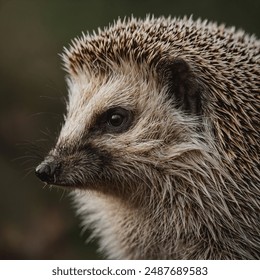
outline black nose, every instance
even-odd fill
[[[36,167],[35,172],[36,176],[41,180],[44,182],[49,183],[55,183],[55,178],[57,177],[59,169],[60,169],[60,164],[53,160],[47,160],[49,161],[44,161]]]

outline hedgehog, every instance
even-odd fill
[[[72,193],[79,214],[82,218],[84,228],[92,228],[92,237],[97,238],[100,249],[108,259],[260,259],[260,203],[259,136],[260,73],[259,60],[260,42],[255,35],[248,35],[244,31],[200,19],[185,18],[170,18],[148,16],[144,19],[129,18],[119,19],[104,29],[77,37],[62,54],[63,64],[67,74],[68,91],[67,112],[55,146],[35,170],[37,176],[45,183],[61,187]]]

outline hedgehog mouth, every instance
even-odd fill
[[[79,184],[72,184],[65,182],[59,182],[49,183],[45,182],[48,186],[62,189],[64,190],[64,189],[68,190],[83,189],[81,190],[85,189],[88,189],[88,186],[87,185]]]
[[[78,182],[71,182],[60,180],[59,180],[56,178],[53,180],[40,179],[42,178],[39,179],[46,185],[51,187],[55,187],[65,189],[84,189],[88,188],[86,184],[83,185],[82,183]],[[39,177],[38,174],[37,177]]]
[[[50,181],[42,180],[41,181],[47,186],[51,188],[56,188],[66,190],[74,190],[79,189],[84,190],[89,189],[91,188],[91,184],[79,182],[73,181],[75,182],[71,182],[63,180],[60,180],[56,178],[55,179]]]

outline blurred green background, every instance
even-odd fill
[[[143,17],[147,14],[180,16],[193,14],[194,18],[200,17],[236,26],[245,30],[249,33],[255,33],[259,38],[260,24],[260,0],[250,1],[205,0],[199,1],[178,0],[170,1],[140,1],[128,0],[121,1],[45,0],[0,0],[0,164],[0,259],[102,259],[102,254],[96,253],[97,245],[93,242],[85,245],[89,232],[81,233],[80,222],[74,213],[70,199],[67,194],[60,190],[46,188],[35,178],[33,169],[52,145],[58,135],[65,108],[64,101],[66,90],[64,79],[65,74],[61,68],[61,63],[58,53],[62,52],[63,45],[67,46],[72,38],[81,34],[81,31],[92,30],[106,25],[119,17],[134,15],[138,17]]]

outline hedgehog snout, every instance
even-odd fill
[[[49,184],[54,184],[56,183],[56,179],[58,175],[60,172],[61,167],[61,163],[57,161],[54,157],[48,157],[36,167],[35,172],[36,175],[40,180]]]

